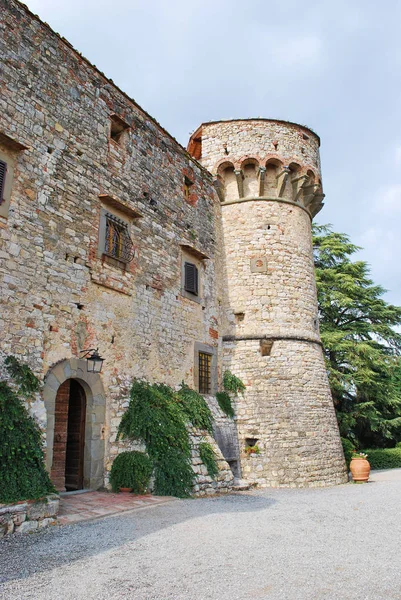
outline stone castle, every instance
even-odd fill
[[[0,0],[2,19],[1,55],[2,59],[0,134],[0,252],[1,360],[10,353],[29,365],[43,383],[42,393],[29,406],[45,433],[47,466],[58,489],[96,489],[106,484],[113,459],[125,446],[115,438],[120,419],[127,406],[130,383],[135,376],[176,386],[182,381],[204,394],[214,413],[221,475],[212,483],[195,459],[198,493],[211,493],[231,487],[234,475],[261,486],[322,486],[346,481],[343,455],[320,342],[311,238],[311,220],[320,209],[323,201],[318,136],[306,127],[283,121],[262,118],[204,123],[191,137],[187,150],[119,88],[17,0]],[[234,421],[222,414],[215,399],[226,369],[241,378],[247,390],[236,399]],[[104,359],[102,373],[88,373],[84,350],[97,348]],[[257,445],[260,453],[246,453],[244,449]]]

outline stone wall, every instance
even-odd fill
[[[27,533],[48,527],[48,526],[57,524],[57,516],[59,508],[59,497],[53,494],[41,500],[31,500],[15,504],[0,504],[0,537],[14,533]]]

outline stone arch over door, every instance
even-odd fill
[[[46,439],[47,443],[46,460],[46,468],[50,474],[53,462],[56,397],[60,387],[66,380],[76,380],[83,388],[86,395],[85,448],[84,453],[84,489],[98,489],[104,485],[104,463],[105,443],[103,437],[103,428],[105,424],[106,399],[102,382],[99,374],[88,373],[86,360],[72,359],[66,359],[53,366],[46,375],[43,394],[47,416]]]

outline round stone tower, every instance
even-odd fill
[[[191,137],[187,150],[214,175],[216,188],[221,202],[225,269],[222,288],[225,319],[223,326],[223,366],[242,379],[247,391],[237,401],[237,422],[243,478],[263,486],[317,486],[341,483],[347,480],[343,454],[319,336],[318,312],[311,237],[311,220],[321,208],[323,197],[320,169],[319,137],[306,127],[278,120],[253,119],[204,123]]]

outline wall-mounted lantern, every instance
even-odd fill
[[[98,348],[94,349],[90,349],[81,351],[84,355],[80,358],[86,358],[87,362],[87,372],[92,373],[101,373],[103,363],[105,359],[104,359],[99,355]]]

